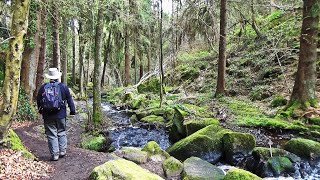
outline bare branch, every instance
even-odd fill
[[[6,39],[1,42],[0,41],[0,45],[5,43],[6,41],[10,41],[8,40],[15,38],[13,37],[13,36]]]

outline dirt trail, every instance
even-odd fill
[[[53,166],[54,170],[50,175],[49,173],[50,179],[59,180],[74,180],[87,179],[91,172],[93,168],[110,160],[116,158],[109,154],[91,151],[86,150],[79,148],[80,138],[81,133],[83,132],[83,128],[81,126],[81,122],[77,116],[71,119],[68,119],[67,123],[68,129],[68,144],[67,155],[63,158],[61,158],[57,161],[50,161],[50,155],[47,144],[42,124],[42,121],[36,122],[26,127],[22,127],[15,129],[16,132],[19,136],[25,145],[40,161],[44,161]]]

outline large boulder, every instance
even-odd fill
[[[160,89],[160,80],[157,78],[153,78],[151,79],[150,79],[142,83],[137,86],[137,89],[139,93],[147,93],[151,92],[154,93],[158,93]]]
[[[189,120],[185,122],[183,122],[183,125],[185,129],[185,132],[187,136],[192,134],[197,131],[210,125],[218,125],[220,124],[218,120],[213,118],[202,118],[194,120]]]
[[[166,151],[162,150],[160,146],[154,141],[150,141],[143,147],[142,151],[146,152],[151,160],[154,161],[158,162],[161,161],[161,162],[170,157],[170,156]]]
[[[261,180],[263,179],[257,176],[258,175],[253,174],[250,172],[240,169],[235,168],[230,170],[229,170],[226,175],[223,179],[224,180]]]
[[[148,170],[142,168],[133,162],[127,160],[121,159],[117,159],[119,160],[113,160],[105,163],[105,164],[95,167],[90,175],[90,179],[93,180],[113,180],[111,179],[125,180],[129,179],[134,180],[142,180],[140,179],[149,180],[164,180],[161,177],[148,171]]]
[[[130,147],[123,147],[120,152],[117,153],[122,156],[122,157],[126,159],[134,162],[139,164],[146,163],[148,160],[148,153],[143,151],[142,152],[140,148]]]
[[[232,165],[236,165],[244,159],[245,159],[245,157],[249,155],[255,147],[256,145],[256,141],[254,136],[250,134],[244,133],[232,132],[230,132],[223,135],[223,144],[225,156],[226,161]]]
[[[301,138],[295,138],[297,139],[292,139],[287,142],[284,149],[295,154],[303,158],[308,158],[306,159],[312,160],[319,159],[320,157],[320,143],[315,141]]]
[[[290,160],[289,158],[285,157],[277,156],[279,157],[273,157],[268,160],[268,164],[270,168],[271,168],[273,172],[276,177],[280,176],[280,174],[285,173],[293,173],[295,171],[294,166],[294,165]]]
[[[165,121],[163,117],[161,116],[152,115],[145,117],[140,120],[142,122],[150,124],[161,125],[165,125]]]
[[[167,159],[163,162],[163,167],[166,177],[170,178],[171,177],[179,176],[181,173],[183,169],[183,164],[178,160],[173,157],[171,157]]]
[[[184,164],[184,169],[182,175],[183,179],[186,180],[213,180],[211,179],[218,180],[222,180],[224,176],[224,172],[220,169],[213,165],[208,162],[196,157],[191,157],[184,161],[183,166]]]
[[[258,161],[266,161],[273,157],[281,156],[289,158],[292,162],[300,162],[301,160],[301,158],[294,154],[287,151],[283,149],[275,148],[257,147],[255,149],[254,147],[252,154],[254,158]]]
[[[207,161],[214,163],[218,162],[222,156],[223,152],[223,148],[222,137],[227,133],[232,131],[213,125],[210,125],[177,142],[167,149],[168,153],[173,156],[180,160],[184,160],[188,158],[193,156],[198,157]]]

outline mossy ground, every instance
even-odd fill
[[[95,135],[87,134],[83,134],[82,137],[81,147],[85,149],[87,149],[97,151],[102,151],[107,141],[107,139],[102,135]]]

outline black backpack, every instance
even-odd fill
[[[60,87],[59,82],[50,83],[52,82],[45,84],[44,88],[44,92],[42,93],[41,102],[41,106],[45,112],[51,113],[59,111],[64,105],[64,101],[62,99],[62,95]]]

